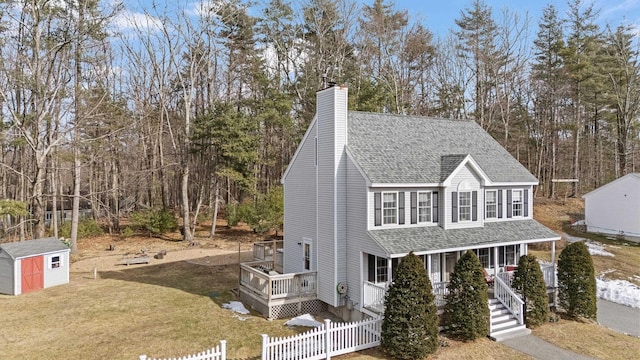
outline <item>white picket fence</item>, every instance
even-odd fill
[[[302,360],[329,359],[334,356],[362,350],[380,345],[382,317],[357,322],[345,323],[333,323],[327,319],[323,325],[307,332],[293,336],[281,338],[270,338],[267,334],[262,334],[262,360]]]
[[[176,358],[149,358],[145,355],[140,355],[139,360],[226,360],[226,340],[221,340],[219,345],[200,353]]]

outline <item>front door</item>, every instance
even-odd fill
[[[21,293],[26,293],[37,290],[43,288],[44,279],[43,266],[43,256],[37,256],[35,257],[25,258],[21,260]]]
[[[310,239],[305,238],[303,241],[303,267],[304,271],[311,271],[312,269],[312,244]]]
[[[445,262],[446,266],[445,271],[445,281],[450,281],[450,275],[454,270],[455,264],[457,263],[458,257],[456,252],[450,252],[445,254]]]

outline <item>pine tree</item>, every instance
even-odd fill
[[[574,317],[596,318],[597,313],[596,294],[596,286],[593,263],[592,259],[584,242],[576,242],[567,246],[560,255],[558,261],[558,283],[559,289],[558,300],[560,307],[564,309],[570,317]]]
[[[523,298],[525,308],[525,312],[524,316],[526,324],[531,327],[539,325],[544,323],[548,317],[549,307],[548,299],[546,291],[546,286],[542,272],[535,256],[524,255],[520,257],[517,270],[515,272],[512,286]]]
[[[483,273],[482,265],[476,255],[472,252],[468,250],[458,261],[450,278],[444,313],[445,322],[453,334],[457,335],[466,340],[473,340],[477,338],[487,336],[489,329],[489,313],[487,291],[487,287]]]
[[[438,324],[438,317],[431,283],[421,260],[414,253],[410,253],[402,259],[399,265],[393,282],[389,289],[385,298],[385,312],[382,327],[382,336],[381,345],[388,354],[397,359],[422,359],[436,350],[437,346]]]

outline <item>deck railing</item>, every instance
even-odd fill
[[[287,274],[276,274],[270,275],[269,272],[273,271],[273,261],[256,261],[254,262],[240,264],[240,285],[267,300],[305,296],[315,296],[316,292],[316,272],[295,273]]]
[[[544,280],[547,287],[548,288],[555,288],[557,283],[556,279],[556,275],[555,266],[552,264],[544,264],[546,265],[540,264],[543,275]]]
[[[274,261],[272,268],[277,271],[282,272],[283,258],[283,240],[272,240],[270,241],[265,241],[257,242],[253,244],[253,256],[254,260],[259,261]]]

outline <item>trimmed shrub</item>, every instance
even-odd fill
[[[561,253],[558,260],[558,300],[559,306],[567,312],[567,315],[573,318],[580,317],[595,319],[597,314],[596,288],[595,273],[591,256],[588,251],[587,246],[582,242],[576,242],[568,245]]]
[[[159,210],[151,210],[139,211],[132,213],[130,218],[132,225],[138,229],[146,231],[151,235],[158,235],[177,230],[178,226],[178,222],[174,215],[165,209],[161,209]]]
[[[385,351],[395,359],[405,359],[409,360],[422,359],[436,350],[438,345],[438,317],[431,283],[422,261],[414,253],[409,253],[399,264],[392,283],[385,298],[385,312],[382,327],[381,345]]]
[[[487,336],[489,329],[489,313],[487,292],[488,288],[484,276],[482,266],[478,258],[472,251],[467,251],[459,260],[456,264],[450,278],[444,311],[444,321],[452,334],[457,336],[464,340],[473,340],[478,338]]]
[[[103,234],[103,230],[100,226],[95,220],[91,219],[84,219],[78,221],[78,230],[77,239],[81,239],[94,236],[98,236]],[[71,236],[71,222],[67,221],[59,227],[58,231],[59,237],[70,238]]]
[[[519,260],[518,267],[514,275],[512,286],[523,298],[525,309],[524,317],[526,325],[530,327],[534,327],[543,324],[547,320],[549,312],[549,306],[544,279],[540,266],[535,256],[522,255]]]

